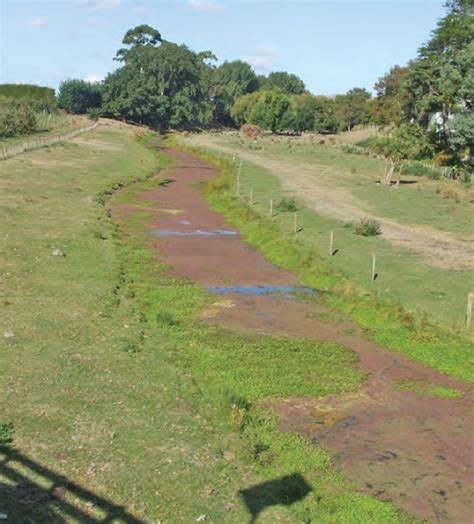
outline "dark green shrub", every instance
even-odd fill
[[[85,114],[91,109],[100,107],[102,100],[101,90],[99,86],[83,80],[66,80],[59,85],[58,105],[69,113],[74,114]]]
[[[13,425],[10,423],[0,423],[0,448],[8,445],[12,442],[13,438]]]
[[[443,175],[442,171],[431,166],[424,164],[420,162],[409,162],[404,164],[402,170],[402,174],[414,176],[425,176],[431,179],[436,180],[440,179]]]
[[[133,340],[124,338],[122,348],[124,352],[132,354],[140,352],[140,348],[139,344],[134,341]]]
[[[365,236],[376,236],[381,234],[381,226],[380,222],[375,219],[369,218],[361,218],[354,226],[354,233],[358,235]]]
[[[0,138],[5,138],[28,134],[37,131],[37,122],[36,115],[27,102],[23,100],[19,100],[12,98],[0,97]]]
[[[298,206],[296,200],[293,198],[285,197],[284,196],[276,206],[276,209],[281,212],[295,212],[298,210]]]

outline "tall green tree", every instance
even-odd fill
[[[376,94],[376,98],[372,110],[374,123],[382,126],[392,124],[400,125],[404,120],[404,116],[403,109],[406,103],[407,93],[405,87],[406,77],[409,71],[409,67],[402,67],[395,65],[389,72],[378,80],[374,87]]]
[[[274,133],[289,129],[293,129],[294,125],[294,114],[291,107],[291,98],[278,89],[274,89],[270,91],[263,91],[260,95],[257,102],[253,106],[249,118],[250,123],[257,124],[263,129],[271,130]]]
[[[275,88],[280,89],[284,93],[288,95],[296,95],[304,93],[305,89],[305,84],[298,76],[285,72],[271,72],[261,86],[261,90],[271,90]]]
[[[339,127],[339,122],[335,114],[335,99],[322,95],[313,96],[315,107],[315,112],[314,131],[318,133],[336,133]]]
[[[212,75],[211,80],[212,85],[211,92],[214,108],[215,118],[217,122],[223,125],[232,125],[235,123],[232,118],[231,111],[232,107],[237,99],[242,96],[257,91],[259,84],[256,74],[248,63],[238,60],[231,62],[225,62],[215,69]]]
[[[406,81],[406,86],[408,97],[405,106],[406,119],[414,119],[426,128],[434,112],[439,114],[439,127],[437,135],[438,144],[441,148],[446,146],[449,132],[449,120],[452,114],[464,110],[472,110],[474,101],[473,76],[472,68],[473,58],[474,12],[472,0],[454,0],[448,3],[449,11],[447,15],[440,20],[429,41],[419,49],[418,57],[412,62]]]
[[[190,50],[185,46],[165,41],[156,29],[142,25],[128,31],[122,42],[129,47],[118,50],[116,58],[124,65],[107,77],[104,83],[104,103],[103,110],[106,114],[157,127],[179,127],[186,128],[204,124],[210,121],[212,114],[208,82],[210,66],[208,62],[214,58],[210,52],[196,53]]]
[[[354,126],[363,123],[367,123],[368,118],[367,103],[371,96],[367,90],[362,88],[353,88],[344,95],[337,95],[334,100],[335,106],[335,114],[339,121],[341,130],[351,131]]]
[[[250,117],[253,107],[258,101],[261,95],[261,92],[254,92],[242,96],[237,98],[232,106],[230,114],[232,119],[235,124],[239,127],[246,123],[250,123]]]
[[[78,79],[73,79],[62,82],[59,87],[58,102],[59,107],[65,109],[68,113],[75,114],[85,114],[89,109],[98,108],[101,104],[102,98],[101,87],[97,84],[95,84]]]

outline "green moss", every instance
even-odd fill
[[[409,391],[420,395],[438,398],[443,398],[458,399],[463,398],[464,394],[460,391],[446,386],[432,384],[422,380],[410,379],[401,379],[394,382],[398,389]]]

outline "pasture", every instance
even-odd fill
[[[418,316],[425,316],[446,328],[460,332],[464,329],[467,295],[472,288],[474,255],[472,244],[474,229],[472,218],[474,191],[470,186],[451,180],[432,180],[426,177],[404,176],[398,188],[379,186],[383,162],[366,156],[347,153],[327,142],[323,145],[303,138],[265,137],[253,142],[232,134],[195,134],[183,143],[216,152],[229,160],[242,158],[241,193],[247,200],[251,189],[254,197],[253,209],[263,216],[268,216],[270,197],[277,204],[283,198],[296,198],[298,209],[299,238],[310,243],[319,254],[327,254],[330,231],[334,231],[336,255],[325,258],[332,267],[357,285],[363,293],[376,294],[378,298],[402,305]],[[373,237],[362,237],[354,234],[354,223],[365,217],[374,217],[381,223],[382,235]],[[275,213],[274,220],[287,232],[293,231],[293,213]],[[377,256],[377,280],[371,283],[371,253]]]

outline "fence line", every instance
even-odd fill
[[[10,146],[3,147],[0,151],[0,160],[4,160],[21,154],[27,151],[49,146],[61,142],[71,139],[81,134],[94,129],[98,126],[98,122],[95,122],[87,126],[84,126],[80,128],[63,135],[58,135],[47,138],[26,141],[22,143]]]

